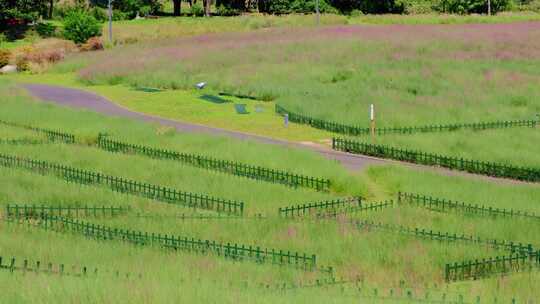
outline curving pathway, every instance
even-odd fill
[[[254,140],[262,143],[307,149],[318,153],[330,159],[337,160],[347,168],[353,170],[358,170],[369,164],[386,162],[388,161],[370,157],[351,154],[332,150],[328,147],[317,145],[302,144],[234,131],[227,130],[173,120],[142,113],[131,111],[112,102],[101,96],[81,90],[56,86],[37,84],[26,84],[21,85],[41,101],[52,102],[60,105],[83,109],[89,109],[107,115],[125,117],[147,122],[158,123],[167,126],[173,127],[181,132],[202,133],[225,136],[243,140]]]
[[[459,171],[454,171],[440,167],[433,167],[391,160],[383,159],[337,151],[332,150],[330,147],[314,144],[297,143],[234,131],[216,128],[190,123],[167,119],[147,114],[132,111],[126,108],[119,106],[103,97],[83,90],[48,85],[36,84],[22,84],[32,95],[45,102],[52,102],[59,105],[67,106],[82,109],[89,109],[107,115],[125,117],[142,121],[156,123],[172,127],[182,132],[203,133],[234,138],[242,140],[254,140],[262,143],[309,150],[320,154],[329,159],[338,161],[345,167],[350,170],[356,171],[361,169],[368,165],[390,163],[398,163],[405,166],[436,172],[451,176],[468,176],[486,180],[511,184],[529,184],[529,183],[515,180],[496,178]]]

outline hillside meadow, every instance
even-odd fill
[[[3,97],[0,119],[73,133],[80,139],[73,145],[48,142],[38,146],[0,144],[0,153],[52,162],[185,190],[246,201],[247,215],[262,213],[264,218],[196,219],[180,219],[175,214],[214,214],[208,211],[196,210],[111,191],[106,187],[77,185],[50,175],[41,175],[25,170],[1,167],[0,207],[15,203],[57,206],[131,206],[131,211],[125,215],[112,218],[82,218],[82,220],[111,227],[266,247],[317,255],[318,266],[333,266],[335,279],[353,280],[353,283],[278,291],[278,286],[299,286],[330,278],[328,274],[266,264],[258,265],[249,261],[232,262],[216,256],[135,246],[117,241],[100,241],[85,239],[84,235],[46,231],[31,225],[8,222],[3,207],[0,236],[1,255],[6,262],[13,256],[20,259],[99,268],[99,273],[86,278],[28,273],[0,271],[0,282],[6,287],[2,297],[10,302],[41,303],[53,301],[59,303],[113,301],[123,303],[151,303],[171,300],[233,303],[238,301],[320,303],[357,302],[359,298],[375,302],[384,300],[373,295],[376,288],[381,295],[410,290],[416,299],[424,298],[426,293],[442,298],[472,302],[476,297],[510,303],[512,298],[524,301],[537,299],[537,272],[526,273],[471,282],[445,284],[442,271],[445,263],[505,254],[502,250],[472,244],[431,241],[374,229],[358,229],[345,218],[334,220],[293,220],[277,217],[277,208],[305,202],[362,194],[369,201],[393,200],[398,191],[416,192],[500,208],[509,208],[538,213],[539,186],[480,180],[470,176],[456,176],[396,165],[373,166],[360,173],[351,173],[336,163],[324,159],[309,152],[209,136],[183,134],[161,127],[35,102],[11,83],[2,81],[0,87]],[[291,188],[198,169],[170,161],[155,160],[139,156],[109,153],[91,146],[100,131],[131,142],[197,153],[329,178],[337,185],[328,193]],[[540,239],[536,233],[537,221],[496,218],[436,212],[405,206],[352,214],[351,219],[367,219],[413,227],[535,244],[540,244]],[[32,136],[25,130],[1,125],[0,133],[9,138]],[[114,271],[132,274],[129,278],[115,278]],[[20,293],[21,288],[35,290],[30,293]]]

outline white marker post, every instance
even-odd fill
[[[371,126],[370,124],[371,134],[373,138],[375,135],[375,117],[374,104],[371,104],[370,107],[370,118]]]

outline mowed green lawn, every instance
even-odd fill
[[[417,192],[495,207],[540,212],[538,201],[540,187],[534,185],[499,183],[467,177],[445,176],[432,172],[392,165],[371,167],[364,172],[353,175],[339,165],[309,152],[209,136],[180,134],[163,127],[106,117],[87,111],[78,111],[35,102],[8,83],[2,81],[0,88],[2,95],[0,119],[74,132],[83,142],[76,145],[48,144],[37,146],[0,145],[1,153],[45,160],[194,192],[201,192],[245,201],[247,214],[264,213],[268,219],[180,220],[172,217],[180,213],[192,214],[195,210],[113,192],[104,187],[81,186],[50,176],[42,176],[18,169],[0,168],[0,207],[12,203],[44,204],[58,206],[99,205],[132,206],[132,213],[113,219],[86,219],[91,222],[118,228],[169,234],[317,254],[319,266],[334,266],[338,278],[362,278],[365,284],[361,291],[371,294],[374,288],[387,293],[403,280],[421,298],[427,286],[432,295],[446,293],[456,299],[460,293],[471,301],[477,297],[509,302],[513,297],[525,301],[539,297],[537,289],[538,272],[479,281],[446,285],[443,280],[444,263],[506,254],[502,251],[475,245],[442,243],[372,230],[358,230],[345,221],[291,221],[276,217],[278,207],[316,200],[352,195],[362,195],[373,201],[395,198],[397,191]],[[226,261],[218,257],[166,251],[156,248],[140,248],[112,241],[92,241],[78,235],[47,232],[23,225],[1,221],[0,240],[1,256],[87,266],[100,269],[141,274],[143,278],[119,279],[107,274],[84,278],[0,272],[0,280],[6,289],[2,296],[9,302],[41,303],[53,301],[57,303],[88,302],[153,303],[174,300],[181,301],[286,303],[292,301],[302,303],[357,302],[360,295],[356,286],[350,285],[280,292],[274,291],[276,285],[308,283],[326,276],[315,272],[305,272],[285,267]],[[104,152],[90,146],[98,132],[105,131],[113,137],[131,142],[203,154],[333,179],[337,186],[329,193],[294,189],[184,166],[178,163]],[[540,244],[540,237],[534,233],[539,223],[530,220],[500,219],[439,213],[407,207],[397,207],[378,212],[361,213],[353,217],[429,229],[536,244]],[[2,125],[0,133],[15,137],[18,131]],[[137,212],[153,215],[150,219],[135,217]],[[260,288],[260,284],[274,287]],[[20,131],[22,137],[28,131]]]
[[[165,90],[158,92],[147,92],[125,85],[95,85],[87,86],[77,81],[75,73],[49,73],[33,75],[25,74],[11,75],[6,78],[22,83],[34,83],[54,85],[80,89],[100,95],[118,104],[131,110],[180,121],[204,125],[274,138],[300,142],[315,142],[321,144],[328,144],[333,134],[321,130],[317,130],[307,126],[292,124],[285,126],[283,117],[275,114],[274,109],[274,103],[257,101],[227,96],[220,96],[219,91],[207,90],[196,90],[192,88],[185,90]],[[234,106],[236,104],[244,104],[248,114],[238,114]],[[225,99],[225,103],[215,103],[204,97]]]

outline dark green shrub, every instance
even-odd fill
[[[441,0],[437,7],[438,11],[444,12],[460,14],[480,13],[487,13],[488,9],[487,5],[487,1],[481,0]],[[510,7],[510,0],[491,0],[491,11],[495,13],[506,10]]]
[[[156,13],[161,9],[161,5],[160,1],[154,0],[114,0],[113,5],[113,9],[121,12],[124,13],[122,20],[135,18],[137,14],[144,16],[150,14]],[[108,1],[106,0],[94,0],[95,5],[105,8],[107,7]]]
[[[240,14],[240,11],[237,10],[226,6],[222,4],[216,8],[216,15],[223,16],[235,16]]]
[[[268,10],[269,8],[269,13],[276,14],[286,14],[291,13],[291,5],[292,1],[288,0],[273,0],[269,2]]]
[[[435,10],[436,2],[432,0],[400,0],[399,3],[403,8],[404,9],[404,13],[409,14],[426,14],[435,12]]]
[[[130,18],[130,16],[126,13],[119,10],[113,10],[113,15],[112,20],[114,21],[129,20]]]
[[[312,13],[316,11],[316,0],[294,0],[290,6],[290,11],[296,13]],[[339,13],[335,8],[328,4],[326,0],[319,0],[319,11],[322,13]]]
[[[91,15],[97,20],[101,22],[104,22],[108,20],[108,15],[107,10],[99,7],[94,7],[89,10],[89,14]]]
[[[359,10],[366,14],[372,14],[395,13],[401,13],[404,11],[404,7],[403,2],[409,0],[328,0],[330,5],[337,9],[339,11],[343,13],[348,14],[355,10]]]
[[[46,38],[55,36],[57,27],[53,24],[44,22],[39,22],[35,27],[36,32],[40,35],[39,36]]]
[[[194,16],[204,16],[204,9],[200,3],[203,1],[199,1],[198,3],[192,5],[191,10],[191,15]]]
[[[77,43],[82,43],[86,42],[89,38],[101,35],[101,23],[92,16],[85,12],[81,10],[71,11],[65,18],[64,21],[64,37]]]
[[[86,7],[70,4],[58,4],[54,6],[53,11],[53,18],[57,20],[63,20],[70,13],[74,11],[86,10]]]

